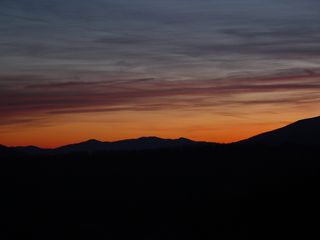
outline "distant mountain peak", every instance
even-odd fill
[[[131,139],[134,140],[152,140],[167,141],[179,141],[183,140],[184,141],[188,141],[193,142],[192,140],[182,137],[174,139],[168,138],[162,138],[155,136],[143,136],[145,137],[141,137],[136,139]]]
[[[22,148],[35,149],[40,149],[42,148],[33,145],[29,145],[27,146],[17,146],[13,148],[17,149]]]
[[[80,143],[103,143],[101,141],[94,139],[89,139],[83,142]]]
[[[181,137],[175,140],[190,142],[191,142],[193,141],[187,138]]]
[[[129,139],[132,140],[163,140],[163,139],[156,136],[142,136],[144,137],[140,137],[135,139]]]

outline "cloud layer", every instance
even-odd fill
[[[47,1],[25,0],[2,0],[0,4],[0,127],[12,124],[31,123],[40,119],[49,119],[53,116],[74,113],[100,113],[113,114],[126,111],[201,110],[205,111],[210,110],[218,115],[224,112],[237,116],[238,110],[244,106],[255,114],[280,107],[317,109],[320,105],[320,2],[315,0],[246,0],[242,1],[234,0],[161,0],[94,0],[90,1],[78,0],[57,0]]]
[[[2,86],[0,92],[2,97],[0,105],[1,119],[1,124],[9,124],[8,118],[17,118],[21,115],[27,114],[34,115],[46,115],[76,113],[128,111],[150,111],[178,109],[177,110],[208,108],[222,108],[229,109],[241,107],[241,105],[258,105],[265,104],[295,106],[306,104],[313,104],[318,105],[320,100],[320,72],[305,72],[294,75],[256,77],[252,78],[216,79],[176,81],[152,79],[139,79],[104,81],[72,81],[60,82],[52,80],[44,83],[33,83],[32,78],[39,82],[40,76],[14,76],[25,84]],[[6,82],[7,76],[0,77],[1,82]],[[9,81],[15,81],[12,76]]]

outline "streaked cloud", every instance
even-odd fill
[[[232,108],[239,105],[251,105],[268,104],[281,105],[318,104],[320,99],[320,74],[315,72],[303,72],[298,75],[261,77],[252,78],[198,80],[177,81],[150,79],[136,79],[111,81],[81,82],[77,81],[69,82],[56,82],[37,84],[29,84],[25,82],[18,87],[4,86],[0,91],[2,98],[0,105],[1,121],[9,123],[7,119],[12,117],[17,118],[22,114],[42,114],[48,117],[52,114],[59,114],[91,112],[142,111],[146,111],[212,108]]]

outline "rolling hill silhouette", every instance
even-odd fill
[[[175,139],[164,139],[156,137],[140,137],[142,138],[122,140],[114,142],[103,142],[92,139],[87,141],[76,144],[68,145],[57,148],[55,151],[65,153],[69,152],[84,151],[90,152],[95,151],[117,151],[140,150],[159,149],[181,147],[186,146],[204,144],[201,142],[197,142],[187,139],[183,138]]]
[[[241,141],[238,143],[255,144],[262,144],[275,145],[288,144],[311,145],[316,145],[320,144],[320,116],[317,117],[301,120],[298,121],[281,128],[271,131],[263,133]]]
[[[131,151],[163,149],[180,147],[189,146],[195,146],[204,145],[210,143],[193,141],[185,138],[173,139],[164,139],[156,137],[140,137],[142,138],[122,140],[114,142],[104,142],[93,139],[83,142],[63,146],[53,149],[44,149],[33,146],[21,147],[17,147],[9,148],[21,153],[34,154],[52,154],[61,153],[84,152],[111,151]]]
[[[152,150],[174,148],[181,147],[217,145],[219,144],[215,143],[193,141],[185,138],[173,139],[164,139],[157,137],[140,137],[142,138],[122,140],[114,142],[104,142],[93,139],[83,142],[67,145],[52,149],[45,149],[34,146],[18,147],[7,147],[0,144],[0,154],[16,153],[20,153],[36,155],[69,153],[76,152],[89,152],[112,151],[133,151]],[[307,145],[320,145],[320,116],[312,118],[300,120],[284,127],[268,132],[263,133],[238,142],[235,144],[249,144],[272,145],[292,144]]]
[[[17,153],[21,153],[34,154],[36,155],[41,154],[49,154],[54,152],[54,149],[48,149],[40,148],[36,146],[19,146],[15,147],[9,148],[13,151]]]
[[[3,204],[0,205],[0,219],[8,225],[9,230],[5,229],[2,239],[89,239],[236,239],[273,239],[275,235],[285,239],[296,237],[303,239],[311,239],[318,234],[319,222],[314,217],[320,214],[319,202],[320,170],[320,162],[319,142],[319,117],[296,122],[283,128],[259,135],[244,141],[250,144],[217,144],[197,142],[182,138],[178,139],[163,139],[155,137],[147,137],[111,142],[102,142],[94,140],[68,145],[55,149],[40,149],[34,146],[9,148],[0,145],[0,176],[2,180],[1,191]],[[269,143],[294,143],[298,145],[269,145]],[[10,238],[6,238],[7,231],[11,233]],[[265,144],[252,144],[260,142]]]

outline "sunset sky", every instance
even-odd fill
[[[144,136],[157,136],[167,138],[187,137],[192,139],[220,142],[230,142],[245,138],[261,132],[279,127],[299,119],[320,115],[320,0],[314,0],[110,0],[0,0],[0,144],[12,146],[19,145],[35,145],[43,147],[52,147],[94,138],[107,141]]]

